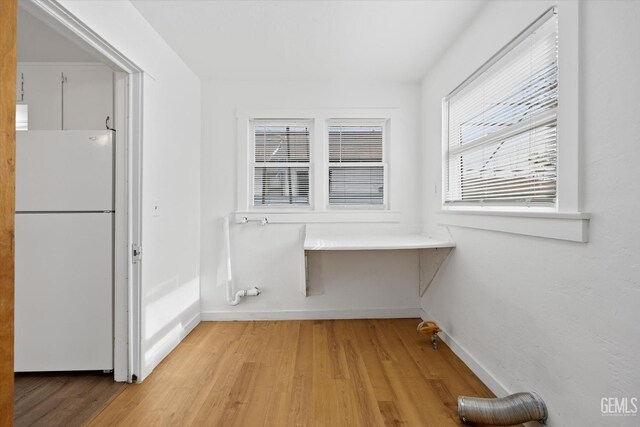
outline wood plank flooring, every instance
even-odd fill
[[[101,410],[126,387],[126,384],[113,382],[113,374],[104,374],[95,372],[59,373],[34,373],[16,374],[15,381],[15,410],[14,423],[15,427],[30,426],[80,426],[87,422]]]
[[[442,427],[462,425],[457,416],[457,398],[459,394],[487,397],[494,396],[469,369],[442,342],[437,351],[432,350],[430,338],[414,334],[418,319],[276,321],[266,322],[205,322],[200,324],[155,370],[143,383],[125,386],[86,423],[93,426],[291,426],[428,426]],[[47,425],[73,425],[67,419],[64,423]]]

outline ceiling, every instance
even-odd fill
[[[296,1],[255,1],[131,0],[134,5],[146,19],[196,74],[205,79],[262,80],[348,80],[353,79],[407,81],[420,81],[456,37],[485,4],[485,0],[361,1],[300,0]]]
[[[63,36],[23,9],[19,7],[18,11],[17,32],[17,54],[19,62],[97,62],[96,58],[71,40]]]

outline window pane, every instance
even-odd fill
[[[384,166],[359,166],[347,167],[331,166],[329,169],[329,203],[335,205],[382,205],[384,202]]]
[[[329,126],[328,130],[329,136],[329,161],[333,163],[338,162],[382,162],[383,150],[383,126],[362,126],[350,125],[348,126]]]
[[[450,98],[449,106],[450,134],[450,144],[457,145],[468,143],[556,107],[558,86],[557,71],[557,24],[555,19],[551,19],[509,52],[474,81]]]
[[[254,172],[254,206],[279,205],[309,205],[309,167],[255,167]]]
[[[450,158],[449,169],[457,169],[460,175],[459,194],[455,194],[456,199],[464,201],[540,201],[551,202],[555,199],[557,156],[555,145],[556,135],[555,123],[510,138],[483,145]]]
[[[275,125],[271,124],[265,125],[256,124],[255,129],[255,161],[262,163],[309,163],[309,147],[310,139],[309,126],[301,125]]]

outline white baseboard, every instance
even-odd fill
[[[136,382],[140,383],[151,374],[156,367],[168,356],[201,321],[202,317],[201,313],[197,313],[181,328],[177,337],[171,344],[171,346],[166,348],[163,352],[154,358],[155,359],[152,366],[143,367],[142,371],[142,375],[138,378]]]
[[[206,311],[202,312],[201,317],[202,321],[240,321],[263,320],[310,320],[333,319],[369,319],[392,318],[419,318],[422,312],[421,308],[374,308],[370,309],[351,309],[329,310],[295,310],[273,311],[248,312],[238,311]]]
[[[420,317],[424,320],[432,320],[436,321],[442,330],[440,337],[451,349],[471,370],[496,396],[501,397],[511,394],[507,388],[498,380],[494,373],[489,370],[464,347],[459,343],[450,335],[446,331],[439,322],[423,309],[420,309]]]
[[[181,335],[180,341],[181,341],[187,336],[188,336],[191,331],[202,321],[202,317],[201,313],[197,313],[185,326],[183,329],[183,333]]]

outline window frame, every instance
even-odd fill
[[[399,109],[362,108],[364,109],[241,109],[236,111],[237,129],[236,163],[237,167],[236,186],[236,218],[259,219],[267,215],[270,222],[291,223],[362,222],[399,222],[401,216],[400,212],[392,211],[391,188],[390,142],[392,138],[391,123],[398,120]],[[310,147],[309,206],[291,205],[253,206],[253,177],[254,152],[251,122],[259,119],[278,121],[284,120],[297,121],[306,120],[310,122]],[[328,120],[353,120],[385,122],[383,149],[385,164],[385,205],[345,206],[328,205]]]
[[[250,209],[293,209],[312,210],[314,202],[312,188],[313,174],[312,170],[313,160],[313,148],[314,123],[313,119],[288,119],[254,118],[249,120],[249,142],[247,154],[248,172],[249,170],[248,184],[250,185],[247,204]],[[275,162],[271,163],[261,162],[256,162],[255,157],[255,129],[257,124],[267,125],[307,125],[309,129],[309,162]],[[255,205],[254,193],[255,171],[256,167],[275,168],[284,168],[307,167],[309,170],[309,204],[281,204]]]
[[[558,15],[558,82],[557,133],[557,192],[555,206],[546,207],[521,205],[517,206],[458,205],[445,203],[446,162],[448,161],[448,107],[446,103],[447,97],[442,99],[441,127],[442,131],[441,164],[441,209],[437,216],[437,224],[450,225],[579,242],[588,242],[588,226],[590,215],[581,211],[580,129],[579,125],[580,111],[580,83],[579,28],[580,2],[576,0],[566,0],[550,8],[545,8],[543,13],[531,22],[536,22],[552,10]],[[496,53],[495,57],[528,30],[529,26]],[[469,78],[480,70],[478,68]]]
[[[322,166],[325,170],[324,188],[323,192],[326,197],[326,203],[325,208],[328,210],[371,210],[384,211],[389,210],[389,164],[388,159],[389,153],[389,136],[390,118],[329,118],[324,121],[324,157],[326,160]],[[352,125],[375,126],[382,126],[382,158],[381,162],[366,162],[344,163],[348,166],[360,167],[373,166],[383,166],[383,201],[382,205],[364,204],[339,205],[330,203],[330,197],[329,170],[332,165],[329,155],[329,127],[334,126],[354,126]],[[333,163],[333,167],[341,163]]]
[[[458,205],[445,203],[445,193],[444,186],[447,178],[445,164],[448,159],[448,94],[442,101],[442,186],[441,202],[443,211],[505,212],[580,213],[579,186],[579,56],[579,1],[566,1],[547,9],[520,33],[505,45],[493,56],[450,93],[455,93],[461,86],[471,82],[478,75],[509,51],[530,33],[530,28],[549,14],[554,13],[558,15],[558,81],[561,82],[558,87],[557,130],[557,193],[555,206],[534,206],[501,204],[488,206],[484,205]]]
[[[552,6],[543,13],[466,78],[447,95],[442,99],[442,187],[441,202],[444,210],[476,210],[507,211],[534,210],[542,212],[555,211],[558,205],[559,195],[558,187],[560,179],[559,172],[559,158],[556,164],[556,191],[555,202],[535,202],[531,204],[526,202],[501,200],[488,200],[486,204],[482,201],[469,201],[461,200],[447,201],[447,184],[452,181],[449,171],[449,160],[450,147],[449,140],[450,130],[449,113],[451,99],[464,89],[482,79],[491,79],[484,74],[503,58],[519,47],[528,37],[554,17],[558,18],[557,6]],[[557,130],[559,126],[559,105],[552,109],[534,117],[536,122],[548,116],[552,116]],[[524,127],[523,133],[537,129],[540,125],[536,123]],[[497,134],[522,125],[515,123],[493,133]],[[492,137],[490,133],[487,137],[478,138],[478,140],[486,139],[492,142],[498,137]],[[558,101],[560,89],[561,84],[558,84]],[[556,148],[558,144],[558,138],[556,134]],[[560,73],[558,63],[558,82]],[[560,52],[560,45],[557,50]]]

